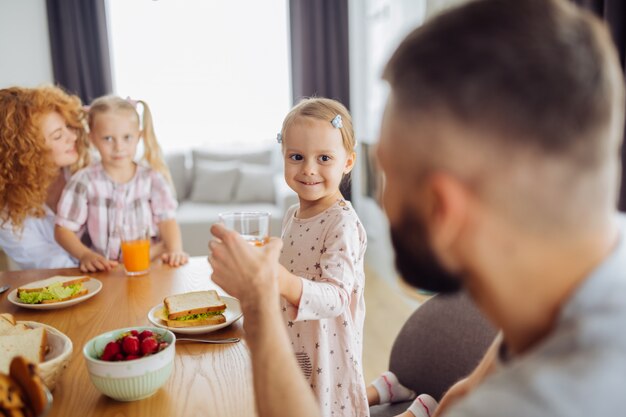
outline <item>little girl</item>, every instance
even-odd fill
[[[298,194],[299,203],[288,210],[284,219],[282,237],[284,245],[280,258],[281,265],[278,279],[281,296],[281,308],[295,354],[304,374],[315,393],[325,416],[369,416],[369,410],[362,370],[362,336],[365,312],[364,297],[364,255],[366,247],[366,233],[350,203],[343,199],[339,187],[342,180],[352,169],[355,161],[355,142],[350,115],[344,106],[336,101],[322,98],[305,99],[294,107],[286,117],[278,137],[284,158],[286,183]]]
[[[107,270],[115,266],[120,253],[121,232],[125,227],[146,228],[152,238],[160,237],[162,243],[155,245],[154,255],[162,253],[162,260],[173,267],[187,262],[188,256],[183,250],[180,230],[175,219],[176,201],[174,197],[169,171],[163,160],[160,148],[155,137],[150,110],[144,101],[135,102],[114,96],[105,96],[95,100],[91,105],[88,113],[89,135],[91,142],[99,152],[101,161],[91,165],[75,174],[67,184],[58,205],[55,232],[55,237],[59,244],[79,261],[81,270],[85,272],[90,271]],[[140,164],[134,161],[138,143],[142,137],[144,141],[144,154]],[[76,234],[86,229],[92,248],[85,246]],[[136,106],[140,102],[143,108],[142,129]]]

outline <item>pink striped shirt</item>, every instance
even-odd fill
[[[101,163],[96,163],[76,173],[67,184],[57,207],[56,224],[78,233],[87,232],[92,243],[92,249],[110,259],[119,259],[121,239],[119,231],[126,227],[147,227],[152,238],[158,236],[158,222],[174,218],[177,204],[170,186],[162,175],[151,168],[138,164],[134,177],[127,183],[116,183],[107,175]]]

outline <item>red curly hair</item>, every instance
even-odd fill
[[[64,118],[68,126],[75,129],[77,136],[76,147],[80,158],[71,168],[72,172],[89,164],[89,145],[83,123],[85,116],[80,100],[77,96],[69,95],[58,87],[46,86],[37,88],[26,88],[14,87],[0,90],[0,159],[2,163],[0,167],[0,224],[11,223],[14,230],[21,230],[25,219],[30,216],[43,217],[45,213],[44,207],[49,186],[59,174],[59,167],[54,164],[41,129],[41,118],[51,112],[57,112]]]

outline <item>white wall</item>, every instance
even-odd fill
[[[46,6],[46,0],[0,0],[0,88],[18,85],[25,87],[33,87],[43,84],[53,83],[53,75],[49,42]]]
[[[404,37],[416,27],[447,8],[469,0],[349,0],[350,66],[351,109],[356,136],[358,141],[372,144],[377,142],[382,115],[388,92],[388,86],[381,78],[383,68],[390,56]],[[386,217],[375,201],[363,195],[362,182],[365,155],[360,155],[353,172],[352,193],[352,201],[367,231],[368,237],[368,248],[366,261],[380,276],[392,279],[396,274],[393,264],[394,257],[389,236],[389,226]]]

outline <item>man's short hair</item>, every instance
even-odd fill
[[[410,34],[397,49],[385,68],[383,77],[391,84],[395,101],[402,111],[432,111],[438,109],[468,127],[495,134],[502,145],[509,149],[519,147],[542,155],[571,158],[581,170],[598,168],[616,150],[623,132],[623,82],[617,56],[608,31],[598,19],[570,4],[556,0],[481,0],[471,2],[434,18]]]

